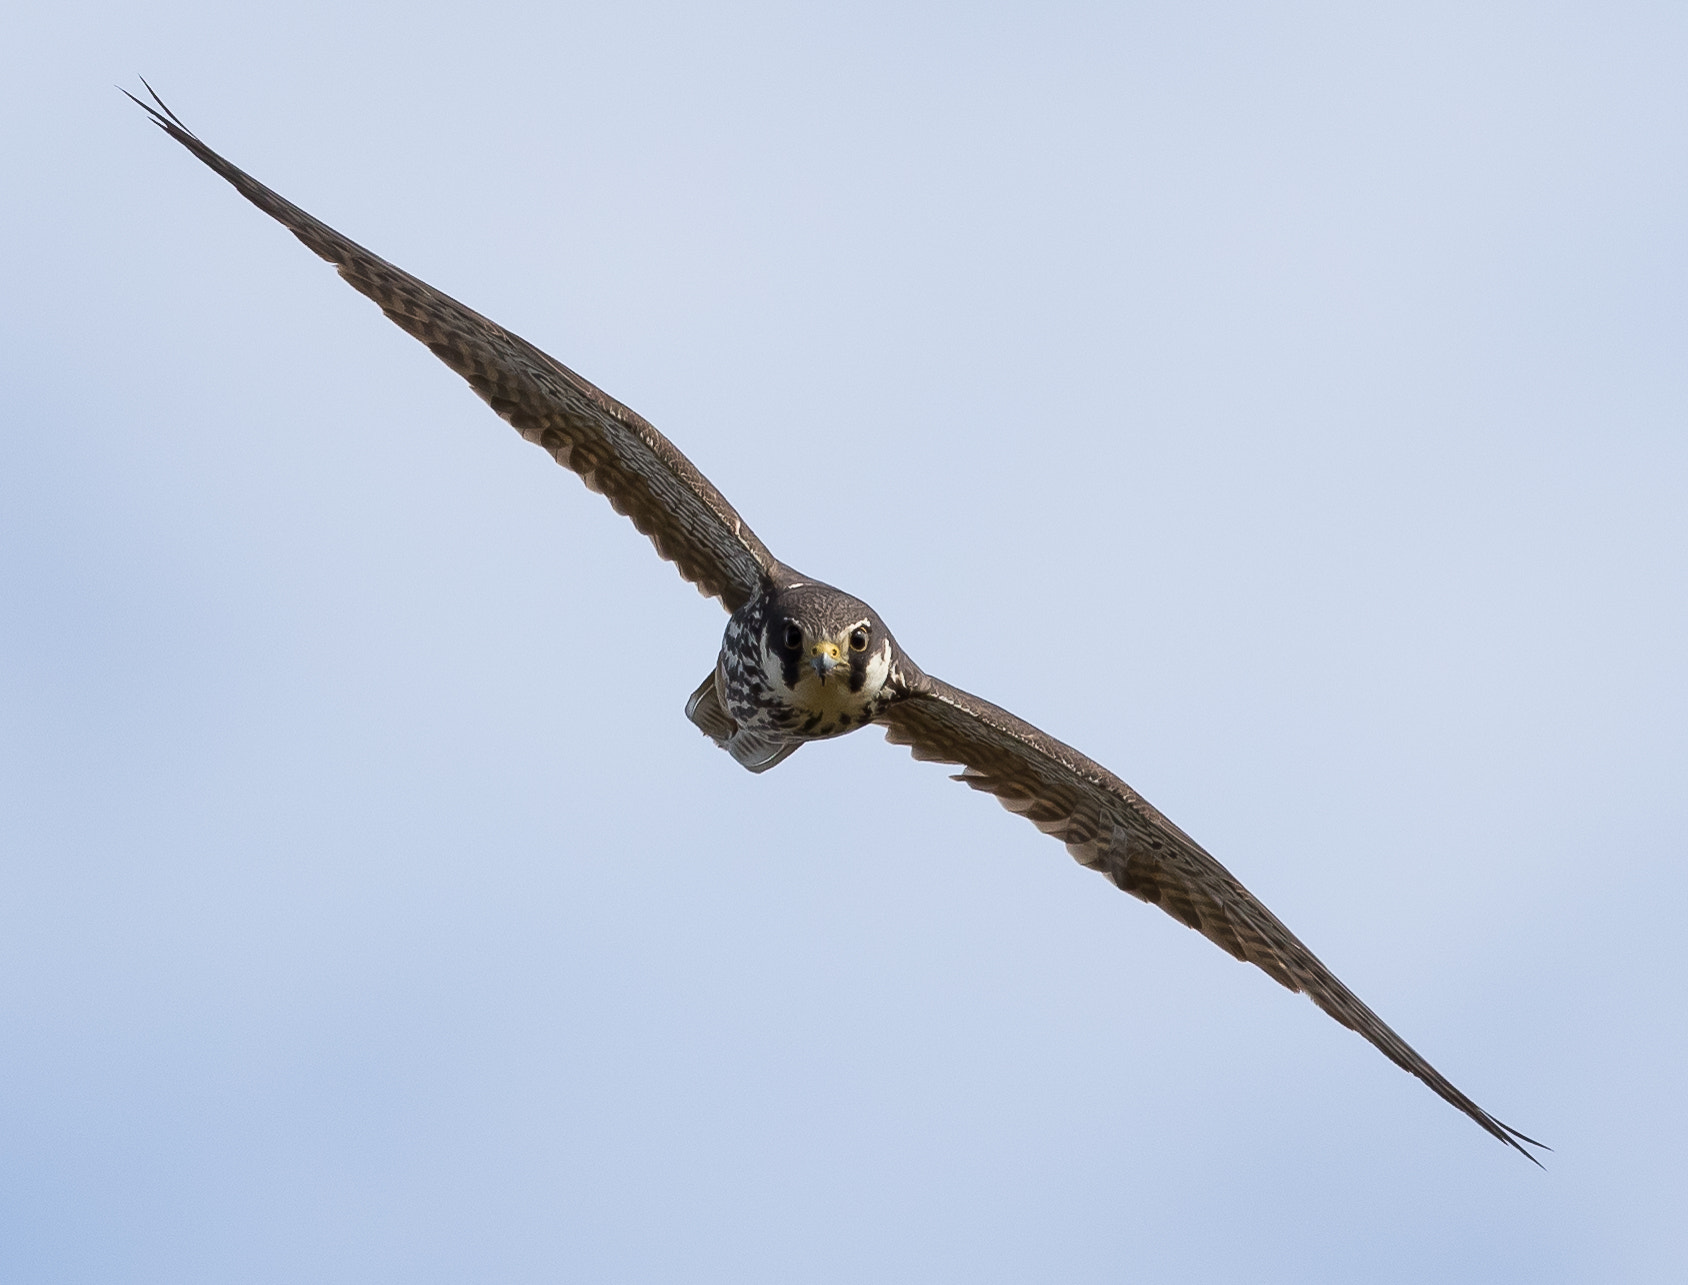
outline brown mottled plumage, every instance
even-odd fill
[[[920,759],[961,765],[958,781],[988,793],[1066,845],[1075,858],[1315,1003],[1495,1136],[1534,1161],[1524,1145],[1541,1146],[1482,1110],[1401,1039],[1214,858],[1109,771],[1020,718],[921,672],[865,603],[803,576],[776,560],[725,499],[667,439],[639,416],[529,343],[357,245],[247,175],[197,139],[153,93],[156,108],[133,97],[167,133],[287,229],[463,378],[503,417],[626,515],[686,579],[732,612],[717,664],[687,701],[686,716],[753,772],[770,769],[806,742],[847,733],[873,721]]]

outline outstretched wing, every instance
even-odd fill
[[[1356,1032],[1492,1134],[1535,1161],[1522,1144],[1542,1146],[1489,1115],[1439,1073],[1363,1003],[1229,871],[1117,777],[1083,755],[999,707],[924,675],[909,695],[879,715],[889,741],[909,746],[915,758],[964,766],[954,779],[996,796],[1001,804],[1063,842],[1079,862],[1106,875],[1120,888],[1162,908],[1238,958],[1254,964],[1290,990],[1306,993],[1321,1010]]]
[[[361,247],[250,177],[196,138],[153,93],[154,107],[129,94],[167,133],[339,271],[348,283],[378,304],[392,321],[425,344],[526,438],[547,450],[650,538],[660,556],[675,563],[683,577],[733,612],[754,594],[778,563],[726,500],[672,443],[641,417],[529,343]]]

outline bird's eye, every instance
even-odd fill
[[[788,622],[785,627],[784,634],[784,644],[786,649],[794,651],[801,647],[803,640],[802,629],[795,622]]]
[[[865,626],[859,626],[850,633],[849,643],[852,650],[858,652],[865,651],[869,641],[869,629]]]

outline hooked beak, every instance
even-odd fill
[[[832,671],[837,667],[841,659],[841,652],[836,644],[828,642],[817,644],[811,648],[809,660],[823,684]]]

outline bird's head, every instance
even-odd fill
[[[878,699],[890,673],[895,640],[869,605],[829,586],[800,581],[777,592],[769,606],[762,646],[765,668],[787,704],[814,724],[806,729],[807,735],[828,735],[866,722],[865,711]]]

